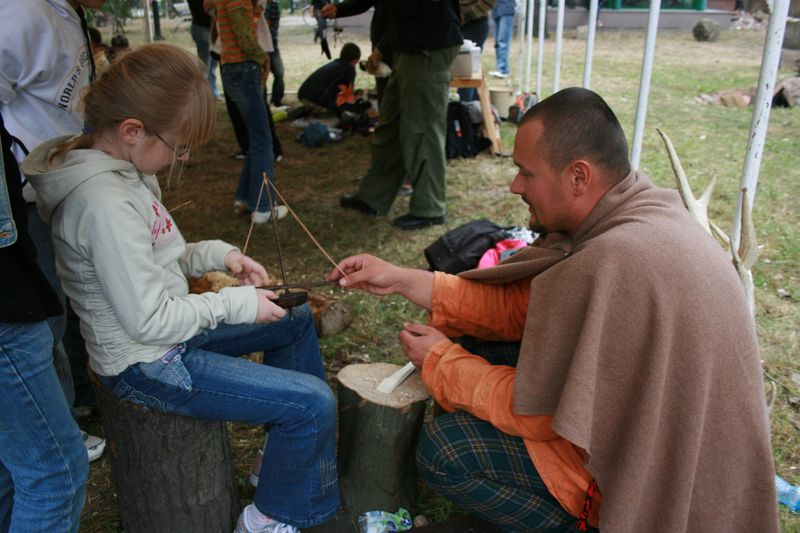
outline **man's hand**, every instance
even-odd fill
[[[367,60],[366,67],[367,72],[371,74],[375,74],[383,58],[382,53],[378,48],[375,48],[370,55]]]
[[[323,18],[330,19],[335,19],[337,15],[337,5],[330,3],[332,4],[327,4],[320,9],[320,14]]]
[[[269,280],[267,272],[263,266],[251,258],[236,250],[232,250],[225,256],[224,261],[225,266],[239,281],[240,285],[261,285],[268,284]]]
[[[360,289],[375,295],[385,295],[398,292],[404,269],[368,254],[352,256],[340,262],[327,276],[327,280],[339,280],[340,286],[344,287]],[[348,276],[342,277],[342,271]]]
[[[431,347],[443,340],[449,340],[446,336],[438,330],[429,326],[413,323],[406,323],[403,330],[399,333],[399,339],[403,350],[409,359],[416,367],[420,367]]]
[[[256,289],[258,300],[258,311],[255,323],[260,323],[273,322],[279,320],[285,316],[287,311],[276,304],[272,300],[278,297],[273,291],[260,289]]]

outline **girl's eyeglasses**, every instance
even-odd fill
[[[172,150],[177,158],[181,158],[189,153],[191,148],[187,146],[177,148],[172,145],[163,139],[157,132],[153,130],[153,134],[165,145]]]

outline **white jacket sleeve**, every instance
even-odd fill
[[[161,260],[166,264],[159,264],[156,259],[147,222],[131,201],[106,202],[83,211],[76,230],[84,235],[80,240],[85,248],[80,254],[90,259],[92,266],[88,275],[96,275],[105,297],[128,335],[141,344],[169,344],[185,341],[207,328],[214,328],[221,322],[234,324],[255,322],[259,302],[254,287],[238,287],[225,289],[217,293],[185,294],[186,281],[178,265],[184,242],[181,236],[171,244],[175,249],[174,257]],[[162,251],[160,257],[167,255]]]

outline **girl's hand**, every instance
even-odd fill
[[[286,315],[287,311],[276,304],[272,300],[278,296],[272,291],[260,289],[255,289],[258,297],[258,311],[255,323],[264,323],[278,321]]]
[[[258,262],[236,250],[232,250],[224,257],[224,263],[226,267],[239,281],[240,285],[264,285],[269,283],[269,278],[266,269]]]

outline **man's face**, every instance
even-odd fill
[[[513,154],[514,162],[518,167],[518,171],[510,187],[510,192],[519,195],[529,208],[531,230],[540,233],[549,233],[567,230],[571,205],[569,187],[569,180],[565,177],[566,171],[558,172],[552,168],[546,158],[546,153],[541,141],[545,130],[539,120],[533,120],[521,126],[516,136]]]

